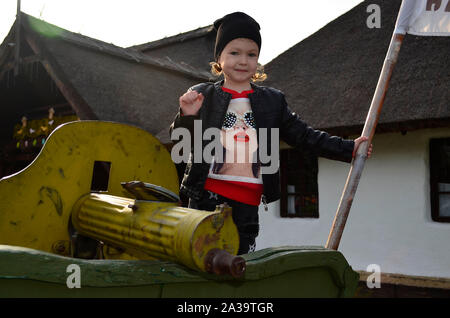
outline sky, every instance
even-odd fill
[[[261,26],[262,45],[259,63],[265,64],[347,11],[363,1],[359,0],[238,0],[217,1],[213,0],[93,0],[21,0],[21,11],[73,32],[104,41],[122,47],[126,47],[145,43],[210,25],[217,19],[226,14],[236,11],[242,11],[253,17]],[[17,5],[17,0],[0,0],[0,42],[4,40],[15,20]]]

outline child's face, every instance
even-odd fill
[[[224,73],[225,81],[232,86],[241,87],[249,84],[252,77],[256,72],[257,68],[259,51],[257,44],[252,40],[245,38],[237,38],[228,43],[223,50],[219,58],[219,63]]]

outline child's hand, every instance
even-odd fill
[[[355,145],[354,143],[353,157],[355,157],[357,151],[360,144],[363,142],[368,140],[368,137],[361,136],[354,140]],[[370,158],[372,153],[373,147],[373,146],[371,143],[370,145],[367,152],[367,158]]]
[[[183,115],[197,115],[198,112],[202,105],[204,98],[202,94],[197,92],[193,90],[193,91],[186,92],[185,94],[180,97],[179,101],[181,110]]]

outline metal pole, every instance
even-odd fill
[[[392,72],[397,61],[398,55],[405,35],[394,33],[391,39],[388,50],[376,88],[366,120],[363,131],[362,136],[368,137],[368,141],[361,144],[352,163],[349,173],[339,205],[332,225],[326,245],[326,248],[337,250],[340,242],[345,225],[356,191],[367,156],[368,147],[371,143],[381,111],[388,87]]]
[[[21,0],[17,0],[17,4],[16,25],[16,30],[15,57],[14,72],[14,76],[16,76],[19,74],[20,58],[20,40],[21,20]]]

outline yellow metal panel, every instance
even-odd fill
[[[51,134],[37,158],[24,170],[0,180],[0,244],[17,245],[54,253],[54,245],[63,249],[69,239],[68,230],[68,222],[73,205],[82,196],[91,191],[94,161],[105,161],[111,164],[107,194],[125,197],[132,197],[121,187],[120,182],[138,180],[162,186],[178,195],[178,179],[175,167],[166,148],[153,136],[140,128],[117,123],[94,121],[78,121],[62,125]]]

